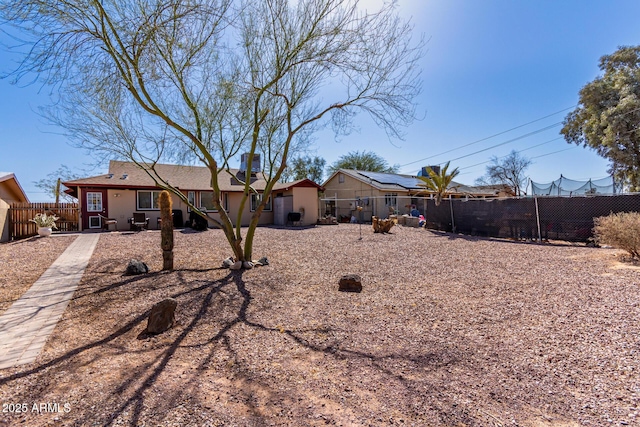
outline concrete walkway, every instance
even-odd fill
[[[0,369],[4,369],[34,362],[63,313],[75,290],[82,277],[84,271],[99,239],[99,234],[82,234],[65,250],[51,266],[31,287],[21,298],[14,302],[10,308],[0,317]]]

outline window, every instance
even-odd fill
[[[191,205],[196,206],[195,200],[196,200],[195,194],[196,195],[195,191],[188,191],[187,196],[188,201]],[[191,209],[189,206],[187,210],[188,210],[190,213]]]
[[[345,179],[344,174],[340,173],[339,175],[338,173],[338,182],[340,183],[344,183],[345,181]]]
[[[385,194],[385,206],[396,206],[397,204],[397,193],[389,193]]]
[[[217,212],[217,208],[215,206],[213,202],[213,191],[201,191],[199,194],[199,202],[198,207],[202,209],[203,208],[208,211],[212,211]],[[223,193],[221,203],[224,209],[227,210],[227,193]]]
[[[137,210],[159,210],[159,196],[161,191],[152,191],[139,190],[137,193]]]
[[[87,212],[102,212],[102,192],[87,192]]]
[[[100,216],[90,216],[89,219],[89,228],[101,228],[101,220]]]
[[[251,210],[252,212],[256,211],[257,207],[261,203],[263,194],[251,194]],[[263,211],[271,211],[272,209],[271,197],[270,196],[267,202]]]

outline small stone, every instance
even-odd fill
[[[229,257],[223,261],[222,266],[225,268],[230,268],[234,263],[234,261],[232,257]]]
[[[255,266],[254,265],[252,262],[248,261],[244,261],[242,264],[243,268],[247,269],[251,269]]]
[[[145,263],[135,259],[131,259],[128,264],[126,270],[125,274],[128,275],[134,275],[145,274],[149,272],[149,268],[148,267]]]
[[[175,319],[175,310],[177,306],[177,300],[170,298],[162,301],[154,305],[151,310],[148,321],[146,332],[150,334],[158,334],[164,332],[173,326]]]
[[[269,265],[269,262],[267,257],[263,257],[259,259],[256,264],[263,266],[265,266]]]
[[[237,270],[241,269],[243,264],[242,261],[238,261],[234,263],[229,267],[232,270]]]
[[[358,293],[362,291],[362,285],[360,276],[356,274],[349,274],[342,276],[339,282],[339,291],[348,292],[358,292]]]

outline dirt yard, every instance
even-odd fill
[[[195,234],[176,232],[175,271],[161,272],[160,233],[150,231],[135,234],[103,233],[80,286],[40,357],[34,364],[0,371],[0,426],[22,426],[324,426],[566,426],[640,425],[640,270],[620,267],[618,250],[511,242],[453,236],[419,229],[395,227],[389,235],[373,234],[368,226],[362,228],[363,240],[359,240],[359,225],[345,224],[307,229],[258,229],[253,258],[268,257],[271,265],[237,273],[218,267],[230,254],[218,229]],[[151,305],[169,296],[178,300],[176,327],[163,334],[140,340]],[[346,273],[360,274],[364,282],[362,294],[337,292],[339,278]],[[131,257],[147,262],[152,272],[143,276],[123,276],[124,268]],[[12,259],[28,242],[0,246],[0,259]],[[17,266],[14,275],[25,274]]]

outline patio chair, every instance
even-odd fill
[[[117,220],[114,218],[108,218],[102,215],[99,215],[101,219],[102,226],[102,230],[105,231],[109,231],[109,225],[114,225],[114,231],[117,230]]]
[[[149,218],[147,218],[145,213],[133,213],[133,217],[131,218],[131,222],[132,226],[136,231],[140,231],[144,229],[148,229],[148,226]]]

